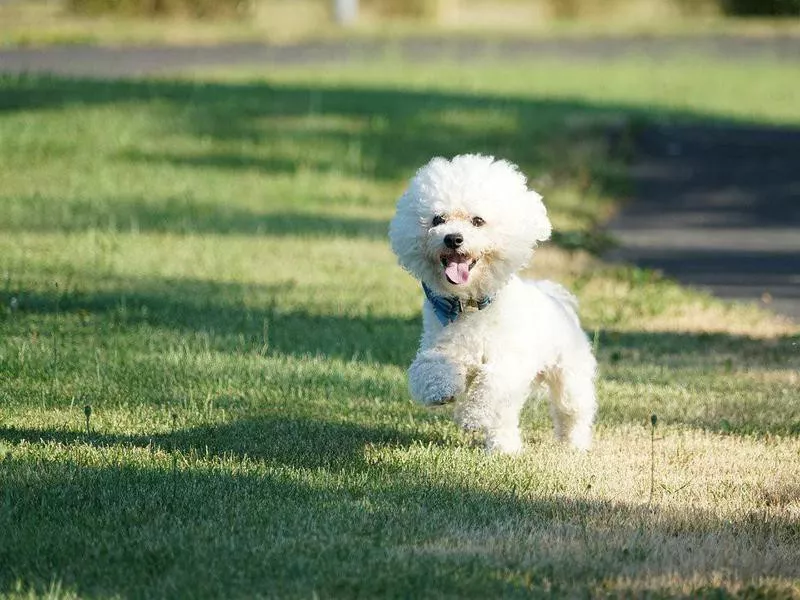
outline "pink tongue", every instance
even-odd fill
[[[457,285],[466,283],[468,280],[470,275],[469,264],[469,259],[465,257],[458,257],[448,260],[445,269],[445,275],[450,282]]]

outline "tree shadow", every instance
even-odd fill
[[[604,144],[608,126],[564,126],[570,118],[638,112],[633,106],[604,105],[566,98],[539,100],[478,94],[320,85],[316,86],[281,85],[262,82],[226,83],[156,80],[103,80],[44,77],[5,77],[6,83],[0,103],[0,112],[59,108],[72,105],[149,104],[169,114],[162,125],[166,133],[188,134],[223,144],[236,141],[236,150],[192,154],[130,149],[117,157],[123,161],[162,163],[201,168],[248,169],[294,173],[302,164],[324,171],[330,169],[361,174],[374,179],[402,181],[433,156],[449,156],[466,152],[481,152],[506,157],[524,166],[531,179],[546,172],[551,176],[586,168],[586,163],[569,154],[570,143],[553,144],[554,131],[562,138]],[[621,173],[591,172],[592,185],[619,185],[623,178]],[[271,143],[278,139],[294,142],[309,151],[291,155],[281,154],[283,145]],[[322,159],[317,151],[324,146],[336,149]],[[260,143],[249,151],[242,151],[242,142]],[[356,157],[343,156],[341,151],[355,150]],[[546,132],[548,144],[537,144]]]
[[[230,423],[218,423],[178,429],[171,432],[135,435],[105,434],[101,432],[79,432],[70,430],[0,427],[0,440],[16,445],[23,443],[53,443],[67,445],[84,443],[96,448],[109,449],[119,445],[128,448],[148,449],[153,452],[179,452],[185,455],[222,459],[233,456],[238,460],[246,458],[271,465],[302,469],[325,469],[331,471],[340,471],[366,468],[364,453],[369,446],[407,447],[413,444],[440,445],[446,443],[445,438],[433,433],[425,434],[401,430],[387,425],[368,426],[345,421],[335,421],[282,414],[268,414],[255,417],[243,418]],[[435,418],[429,414],[420,414],[419,419],[428,420]]]
[[[781,336],[776,338],[756,338],[744,335],[702,332],[697,333],[661,331],[630,331],[607,329],[598,331],[598,345],[605,352],[612,354],[616,352],[624,354],[611,360],[632,360],[637,364],[663,364],[669,359],[680,359],[681,364],[690,365],[697,364],[697,356],[704,356],[707,360],[706,364],[721,366],[727,366],[733,353],[743,362],[753,368],[775,367],[783,369],[800,361],[800,352],[797,348],[800,335]]]
[[[47,77],[5,77],[0,112],[59,108],[71,106],[152,105],[155,112],[167,113],[157,122],[162,134],[188,135],[216,143],[213,150],[204,150],[205,142],[194,152],[128,148],[111,158],[119,162],[232,172],[245,171],[293,175],[302,170],[343,174],[394,183],[408,178],[433,156],[477,152],[506,157],[521,165],[537,189],[546,194],[565,180],[578,180],[583,188],[618,195],[628,189],[623,164],[629,135],[604,116],[638,112],[636,108],[598,104],[566,98],[541,100],[463,93],[325,86],[298,86],[263,83],[202,83],[160,80],[102,80]],[[98,228],[123,231],[364,237],[383,240],[388,229],[386,220],[339,215],[323,190],[310,192],[314,201],[332,206],[322,214],[296,208],[281,199],[265,197],[263,210],[239,207],[234,200],[205,203],[182,197],[124,197],[85,199],[39,197],[6,198],[0,201],[15,218],[0,222],[0,230],[71,231]],[[582,249],[598,254],[609,247],[609,237],[584,230],[600,227],[586,216],[594,212],[584,206],[569,206],[562,210],[584,224],[581,230],[556,231],[552,243],[568,250]],[[600,116],[600,125],[593,124],[587,115]],[[385,208],[389,209],[397,198],[386,198]],[[567,125],[571,120],[585,125]]]
[[[161,200],[118,197],[104,201],[73,199],[67,201],[67,217],[60,211],[52,210],[53,199],[38,196],[19,198],[0,198],[0,210],[23,215],[22,219],[0,221],[0,231],[17,232],[21,230],[32,232],[76,232],[92,230],[120,233],[159,233],[267,236],[272,237],[292,236],[315,239],[336,237],[375,240],[388,240],[389,220],[361,217],[357,217],[298,210],[293,212],[270,209],[261,212],[223,204],[192,202],[182,198],[165,198]],[[551,239],[547,243],[568,251],[582,250],[596,255],[603,253],[614,245],[613,239],[602,232],[576,229],[553,230]],[[24,211],[14,210],[24,206]]]
[[[0,198],[0,211],[6,204],[6,210],[13,214],[13,207],[24,207],[23,220],[6,221],[0,222],[0,231],[69,232],[92,230],[135,233],[215,234],[280,236],[365,238],[370,239],[387,239],[388,220],[297,211],[290,211],[270,209],[260,212],[222,203],[217,204],[193,202],[180,198],[153,199],[116,197],[106,201],[74,199],[66,200],[68,216],[52,209],[53,199],[38,196],[19,198]]]
[[[403,366],[409,365],[415,351],[421,328],[420,317],[408,318],[335,314],[320,314],[279,308],[281,297],[293,289],[293,284],[259,285],[228,284],[181,278],[119,281],[116,287],[106,280],[106,290],[88,292],[72,289],[14,293],[16,314],[74,316],[84,320],[91,315],[101,318],[95,327],[118,326],[133,328],[142,325],[189,334],[200,334],[204,348],[224,352],[266,352],[297,356],[322,355],[347,361],[356,360]],[[8,307],[11,295],[9,291],[0,291],[0,303]],[[245,289],[248,296],[258,298],[256,302],[245,302]]]
[[[31,292],[21,290],[12,294],[19,314],[98,315],[125,326],[147,325],[190,333],[209,333],[211,347],[220,350],[241,350],[241,346],[226,346],[232,337],[241,345],[243,335],[247,349],[261,349],[265,344],[281,353],[296,354],[320,354],[347,359],[359,354],[369,353],[379,362],[404,365],[413,355],[421,325],[420,318],[353,317],[286,310],[278,307],[280,299],[296,289],[293,283],[266,285],[226,283],[185,278],[139,279],[132,280],[105,280],[103,291],[85,291],[70,288]],[[797,335],[765,339],[724,333],[654,332],[605,329],[596,332],[596,342],[608,362],[625,361],[635,365],[649,364],[695,365],[699,356],[705,357],[704,363],[728,369],[732,355],[752,368],[788,368],[800,360]],[[400,356],[377,353],[377,349],[360,348],[356,344],[371,339],[392,340],[393,346],[409,348]],[[12,292],[0,290],[0,304],[9,305]],[[245,295],[253,300],[245,303]]]

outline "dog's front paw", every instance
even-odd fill
[[[445,382],[441,381],[437,382],[429,382],[415,389],[413,385],[411,391],[412,397],[420,403],[427,406],[440,406],[455,402],[455,398],[459,391],[455,386],[449,385]]]
[[[428,351],[420,354],[409,369],[409,383],[411,394],[415,400],[427,406],[447,404],[454,401],[457,396],[464,392],[465,386],[464,377],[456,366],[442,354]]]

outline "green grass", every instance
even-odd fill
[[[201,75],[185,80],[98,81],[24,77],[0,79],[0,452],[0,567],[0,597],[326,597],[695,595],[773,597],[800,596],[800,407],[798,327],[752,308],[727,306],[644,271],[605,265],[580,249],[596,238],[595,228],[628,193],[623,173],[634,129],[651,120],[696,119],[794,125],[800,121],[793,68],[765,64],[672,63],[478,65],[409,67],[395,62],[332,68]],[[448,409],[426,410],[410,402],[404,377],[419,336],[421,291],[396,265],[386,241],[386,225],[404,183],[432,154],[487,151],[517,161],[545,194],[561,243],[540,249],[532,271],[562,280],[580,294],[585,327],[595,336],[601,365],[599,422],[594,452],[584,457],[554,445],[544,403],[530,403],[523,418],[529,448],[521,458],[491,457],[450,422]],[[658,414],[652,489],[649,417]]]

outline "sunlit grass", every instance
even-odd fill
[[[395,62],[374,66],[205,75],[182,81],[101,82],[29,78],[0,79],[0,594],[12,597],[207,596],[460,596],[739,594],[748,592],[797,597],[800,457],[799,334],[796,325],[750,307],[730,306],[641,270],[607,265],[590,254],[598,226],[627,194],[624,171],[634,128],[653,119],[733,119],[755,123],[796,123],[796,85],[783,66],[743,65],[737,70],[679,61],[658,66],[629,62],[604,68],[554,64],[405,67]],[[530,274],[562,280],[580,295],[582,316],[601,363],[599,423],[594,451],[583,457],[554,445],[545,404],[532,402],[522,418],[529,449],[519,458],[485,456],[478,441],[455,428],[446,409],[427,411],[410,403],[404,372],[417,346],[421,292],[397,266],[386,241],[386,226],[404,181],[432,154],[491,152],[517,161],[544,195],[560,236],[538,252]]]

